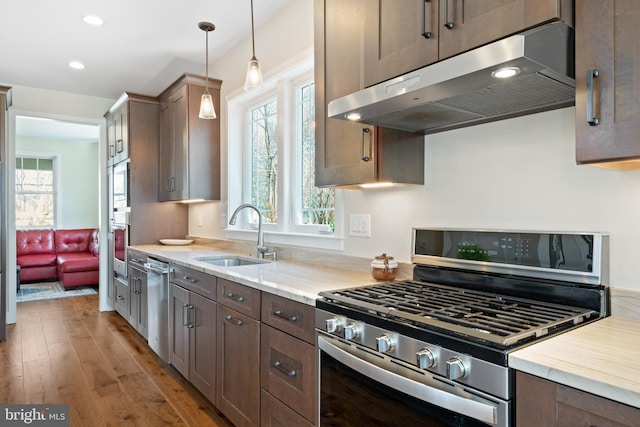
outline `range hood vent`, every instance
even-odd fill
[[[421,134],[427,134],[574,105],[575,99],[574,38],[573,29],[562,23],[553,23],[518,34],[428,66],[332,101],[328,105],[328,117],[348,120],[348,116],[358,114],[359,122]],[[508,67],[515,67],[519,72],[516,76],[505,79],[492,78],[493,72]]]

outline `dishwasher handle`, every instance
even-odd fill
[[[150,272],[161,275],[164,275],[169,273],[169,269],[167,268],[161,268],[157,266],[147,262],[148,263],[144,263],[144,267],[145,271]]]

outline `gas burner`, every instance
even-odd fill
[[[550,334],[549,332],[570,328],[600,314],[593,310],[532,300],[417,281],[399,281],[321,293],[320,295],[330,302],[357,310],[364,310],[424,329],[434,329],[505,348]]]

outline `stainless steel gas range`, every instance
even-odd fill
[[[349,426],[392,425],[474,426],[509,426],[514,424],[514,374],[507,364],[510,352],[608,315],[608,236],[598,233],[511,232],[439,229],[413,229],[413,280],[379,283],[368,286],[321,293],[316,303],[316,322],[319,365],[319,425]]]

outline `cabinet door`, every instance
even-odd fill
[[[129,269],[129,286],[130,298],[128,316],[128,321],[143,337],[147,338],[148,311],[147,306],[147,281],[146,272],[137,268],[133,268],[130,264]]]
[[[191,323],[189,317],[190,313],[189,296],[188,291],[174,284],[170,284],[170,322],[171,326],[170,333],[170,364],[174,366],[185,378],[189,378],[189,331]]]
[[[260,325],[258,321],[222,305],[218,305],[218,332],[217,355],[218,360],[216,406],[238,427],[258,425],[260,409]]]
[[[565,0],[504,0],[482,1],[440,0],[440,25],[439,56],[443,59],[519,32],[543,23],[565,18],[571,25],[572,19],[570,12],[572,4]]]
[[[115,143],[115,158],[114,163],[116,163],[126,159],[129,157],[128,152],[129,139],[128,128],[129,123],[128,112],[128,102],[124,102],[114,113]]]
[[[193,320],[194,326],[190,331],[190,341],[189,380],[197,388],[213,403],[215,403],[216,377],[216,336],[217,306],[215,302],[194,293],[189,293],[189,302],[193,309]]]
[[[160,140],[159,167],[160,171],[159,178],[159,201],[181,200],[186,187],[188,171],[185,164],[188,154],[187,113],[187,86],[182,86],[162,102],[160,114]]]
[[[159,161],[158,188],[159,192],[158,197],[159,202],[171,200],[171,192],[172,178],[174,175],[173,167],[174,163],[173,156],[173,145],[171,136],[172,132],[171,127],[172,123],[171,118],[171,107],[169,101],[161,103],[160,109],[160,121],[159,144]]]
[[[136,318],[136,329],[145,339],[148,338],[148,309],[147,286],[147,281],[146,272],[139,277],[137,293],[138,299],[138,314]]]
[[[109,114],[106,121],[107,145],[107,164],[111,166],[114,162],[115,155],[116,137],[116,131],[114,119],[113,115]]]
[[[636,168],[640,167],[640,144],[637,136],[640,131],[640,105],[637,100],[640,89],[640,51],[637,46],[637,35],[640,24],[640,2],[617,0],[580,0],[576,4],[576,159],[578,163],[606,162],[598,165],[614,169]],[[589,125],[593,120],[588,117],[589,95],[587,88],[587,77],[592,70],[598,70],[598,76],[594,78],[593,100],[594,115],[598,120],[596,125]]]
[[[315,0],[315,57],[316,101],[316,186],[345,185],[375,181],[375,127],[340,120],[327,118],[327,104],[332,100],[362,89],[362,68],[361,63],[362,53],[364,0]]]
[[[369,86],[422,67],[438,60],[438,27],[439,5],[438,0],[404,0],[400,3],[396,0],[365,0],[364,51],[364,85]]]

